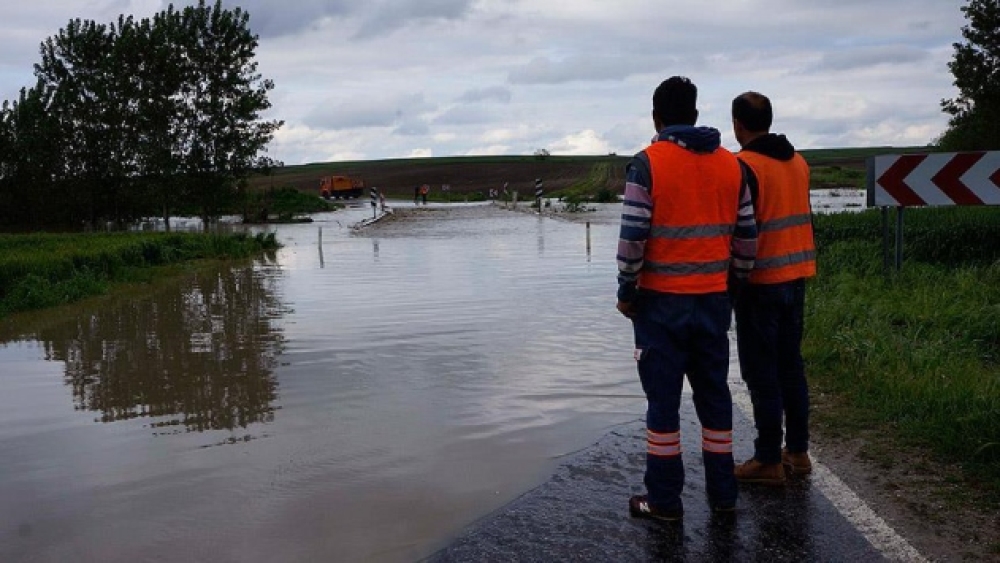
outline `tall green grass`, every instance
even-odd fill
[[[862,189],[866,187],[867,178],[865,169],[860,167],[845,167],[837,165],[827,166],[819,166],[815,165],[810,167],[810,189],[849,188]]]
[[[64,304],[106,292],[110,284],[147,279],[151,268],[201,259],[242,258],[279,247],[273,233],[251,236],[243,234],[152,233],[103,233],[99,234],[40,234],[16,235],[0,234],[0,317],[13,313]]]
[[[882,264],[881,223],[878,211],[816,217],[816,230],[820,272],[808,291],[806,329],[803,347],[812,379],[880,422],[906,442],[922,445],[944,460],[961,463],[970,478],[983,484],[994,502],[1000,502],[1000,242],[1000,209],[945,208],[941,209],[909,209],[904,213],[905,257],[902,272],[885,275]]]

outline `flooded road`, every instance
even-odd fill
[[[415,561],[435,554],[448,561],[489,544],[478,539],[444,550],[472,524],[490,514],[528,514],[527,507],[543,506],[541,520],[528,520],[536,535],[522,534],[501,515],[508,545],[544,546],[569,531],[541,502],[561,474],[604,475],[604,468],[565,464],[579,456],[619,456],[618,436],[637,449],[645,408],[632,357],[631,326],[614,310],[619,205],[598,212],[547,217],[481,205],[431,206],[356,231],[350,227],[371,216],[368,206],[315,216],[316,223],[273,227],[284,247],[274,255],[251,262],[228,264],[76,306],[14,318],[0,324],[0,561]],[[871,556],[877,541],[852,531],[858,522],[840,517],[845,493],[816,479],[802,493],[841,551],[828,553],[813,547],[789,555],[833,553]],[[587,497],[610,529],[631,530],[624,499],[641,485],[641,470],[620,463],[624,475]],[[741,521],[740,534],[769,524],[765,511]],[[740,448],[749,448],[750,422],[741,414]],[[731,376],[738,403],[747,401],[737,376]],[[641,560],[652,552],[641,545],[632,554]],[[535,488],[522,505],[508,503]],[[742,553],[758,544],[734,544]],[[611,448],[590,448],[603,439]],[[696,483],[685,492],[700,494]]]
[[[646,405],[635,380],[630,328],[614,310],[616,223],[594,224],[589,254],[584,225],[489,208],[452,206],[448,213],[423,208],[412,219],[383,222],[355,234],[349,227],[372,213],[364,208],[316,216],[317,223],[276,227],[283,248],[273,258],[222,267],[112,298],[15,319],[0,326],[0,453],[0,561],[412,561],[440,549],[464,527],[545,480],[562,457],[590,445],[613,428],[641,419]]]

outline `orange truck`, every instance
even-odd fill
[[[365,185],[363,180],[346,176],[327,176],[320,179],[320,194],[325,199],[341,199],[357,198],[362,196]]]

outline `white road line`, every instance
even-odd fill
[[[810,477],[811,484],[822,493],[845,518],[886,558],[893,561],[916,562],[924,562],[929,561],[880,517],[840,479],[810,452],[814,469]],[[731,357],[729,379],[734,403],[749,421],[753,421],[752,404],[747,389],[741,378],[737,359],[734,335],[730,333]]]

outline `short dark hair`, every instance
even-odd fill
[[[773,120],[773,113],[770,100],[765,96],[757,92],[750,91],[737,96],[732,103],[732,118],[741,124],[750,132],[768,132]]]
[[[661,126],[678,125],[694,125],[697,120],[698,113],[696,108],[697,94],[697,88],[688,78],[680,76],[673,76],[662,82],[656,89],[653,96],[653,110],[660,122]]]

